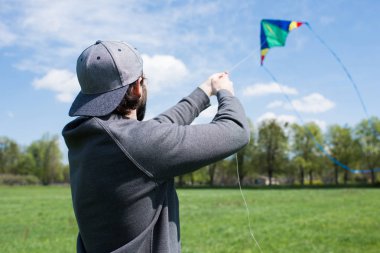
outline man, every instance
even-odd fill
[[[227,73],[218,73],[213,75],[198,88],[169,110],[148,121],[141,121],[144,117],[147,91],[143,73],[143,62],[138,52],[130,45],[123,42],[99,41],[84,50],[77,60],[77,75],[81,87],[81,91],[70,108],[69,116],[80,116],[65,126],[62,132],[69,151],[70,177],[73,206],[79,229],[77,241],[77,252],[132,252],[159,252],[163,253],[180,252],[179,204],[174,185],[174,177],[191,172],[201,167],[231,155],[247,144],[249,140],[249,129],[242,106],[234,95],[233,87]],[[209,106],[210,95],[216,95],[219,103],[218,112],[210,124],[190,125],[200,112]]]

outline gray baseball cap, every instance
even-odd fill
[[[76,71],[81,90],[75,99],[69,111],[69,116],[103,116],[109,114],[119,105],[125,94],[130,84],[135,82],[143,73],[143,62],[141,56],[134,47],[129,44],[124,42],[108,41],[102,41],[98,40],[95,44],[85,49],[79,57],[77,61]]]

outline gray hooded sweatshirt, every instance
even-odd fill
[[[78,117],[64,127],[63,134],[68,150],[70,169],[70,180],[73,206],[79,229],[77,248],[77,253],[102,253],[106,252],[123,253],[176,253],[181,251],[180,243],[179,203],[174,184],[174,177],[188,173],[233,154],[246,145],[249,140],[249,129],[244,111],[239,101],[226,90],[220,90],[217,94],[218,112],[210,124],[190,125],[200,112],[209,107],[209,97],[198,88],[188,96],[184,98],[175,106],[151,120],[143,121],[128,119],[116,114],[112,114],[102,117]]]

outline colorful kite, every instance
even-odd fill
[[[361,103],[363,109],[373,129],[374,133],[376,133],[367,109],[357,86],[348,70],[338,56],[316,32],[311,27],[307,22],[301,22],[280,20],[264,19],[261,22],[261,31],[260,35],[261,43],[261,65],[266,72],[271,76],[274,82],[278,82],[273,74],[262,64],[269,49],[273,47],[284,46],[289,32],[294,29],[299,27],[304,24],[305,24],[320,42],[326,47],[337,62],[340,65],[353,86]],[[363,170],[357,169],[352,169],[335,158],[319,143],[307,127],[305,126],[307,133],[311,136],[319,150],[326,155],[326,157],[336,165],[354,174],[361,173],[371,173],[380,172],[380,168],[375,168]],[[291,106],[302,123],[305,121],[293,105],[289,96],[283,91],[281,91]]]
[[[260,33],[261,43],[261,66],[267,53],[270,48],[275,47],[284,46],[289,32],[296,28],[300,27],[304,22],[289,21],[281,20],[263,19],[261,22],[261,29]]]

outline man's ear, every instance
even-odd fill
[[[131,90],[132,94],[138,97],[141,97],[142,95],[142,89],[141,85],[142,77],[141,77],[136,81],[135,85],[132,86]]]

